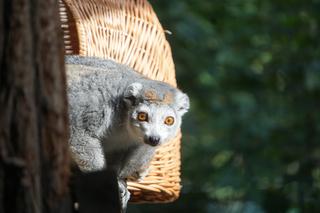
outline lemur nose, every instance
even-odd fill
[[[149,144],[152,146],[157,146],[158,145],[160,141],[160,137],[158,136],[151,136],[147,139],[149,140]]]

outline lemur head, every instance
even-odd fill
[[[189,100],[188,96],[177,89],[162,82],[152,81],[151,84],[134,83],[128,86],[124,95],[124,100],[128,109],[127,127],[130,134],[132,134],[146,144],[153,146],[160,145],[175,137],[181,125],[181,117],[189,110]]]

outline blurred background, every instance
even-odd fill
[[[183,126],[182,157],[182,189],[181,196],[176,202],[168,204],[128,205],[128,213],[161,212],[180,212],[257,213],[261,212],[284,213],[320,212],[320,25],[320,0],[201,0],[152,0],[152,4],[164,28],[173,33],[166,36],[171,45],[176,68],[179,87],[189,95],[192,103],[190,112],[185,116]]]

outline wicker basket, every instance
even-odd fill
[[[87,56],[96,56],[111,59],[131,67],[144,75],[153,79],[164,81],[172,85],[176,86],[175,73],[170,47],[165,37],[164,32],[150,4],[145,0],[65,0],[60,2],[60,15],[62,23],[61,26],[64,32],[64,39],[66,54],[77,54]],[[151,164],[149,175],[141,183],[133,182],[129,182],[128,187],[132,195],[130,201],[135,203],[150,202],[169,202],[178,198],[180,190],[180,140],[181,134],[179,134],[174,140],[159,148]]]

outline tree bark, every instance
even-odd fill
[[[29,213],[48,212],[66,212],[65,199],[67,188],[69,173],[68,134],[66,84],[64,65],[62,35],[60,31],[58,11],[58,0],[4,0],[0,2],[0,212],[8,213],[23,212]]]

